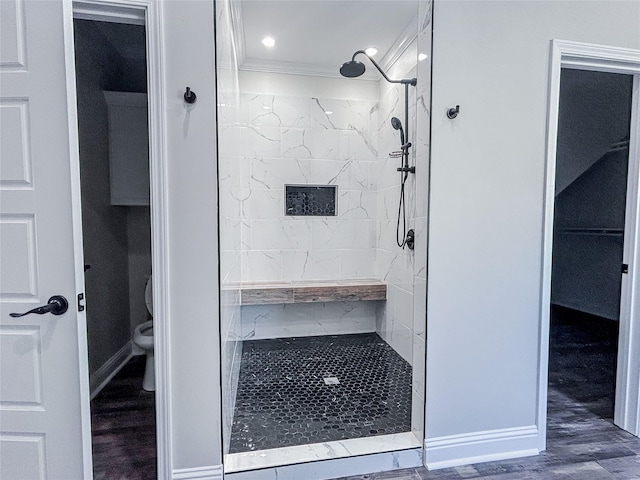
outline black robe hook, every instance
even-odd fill
[[[196,101],[197,96],[196,96],[195,92],[191,91],[190,87],[186,87],[186,90],[184,95],[184,99],[186,103],[190,104],[194,104]]]

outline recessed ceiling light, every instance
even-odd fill
[[[373,47],[368,47],[370,48],[365,49],[365,53],[369,56],[375,56],[378,52],[377,48]]]
[[[274,47],[275,43],[275,39],[269,36],[266,37],[262,39],[262,44],[266,47],[270,48]]]
[[[422,61],[428,58],[428,55],[424,53],[420,53],[418,56],[418,60],[421,61]]]

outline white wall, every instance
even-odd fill
[[[550,40],[554,38],[640,49],[640,2],[581,2],[437,1],[434,12],[432,169],[431,176],[428,300],[427,381],[427,462],[439,467],[448,462],[466,462],[472,456],[506,456],[533,453],[541,443],[531,426],[545,419],[536,419],[537,399],[544,171]],[[444,112],[459,103],[461,111],[457,119],[449,121]],[[487,439],[486,431],[496,434],[484,444],[475,440]]]
[[[168,339],[171,359],[171,437],[173,470],[183,474],[181,470],[201,467],[213,472],[222,462],[220,392],[220,328],[218,312],[218,252],[216,122],[214,27],[214,2],[194,1],[162,2],[164,25],[164,93],[168,171],[167,175],[169,230],[168,246],[170,262],[168,266],[170,322]],[[182,98],[187,85],[197,94],[197,102],[189,107]],[[193,38],[197,31],[197,41],[185,39]]]

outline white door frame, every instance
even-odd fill
[[[556,169],[556,156],[561,68],[567,68],[634,75],[633,105],[632,109],[624,250],[623,262],[629,264],[629,274],[623,276],[622,288],[614,423],[628,431],[640,436],[640,304],[640,268],[635,267],[640,258],[640,194],[638,185],[640,181],[640,91],[640,50],[636,50],[557,40],[551,40],[549,100],[548,108],[543,233],[542,278],[540,312],[538,411],[537,419],[541,451],[546,448],[547,401],[552,261]]]
[[[78,136],[75,72],[75,54],[73,34],[73,18],[145,25],[146,31],[148,114],[151,212],[154,331],[154,342],[156,385],[155,395],[157,450],[157,479],[171,478],[172,466],[171,450],[170,383],[169,305],[168,248],[167,165],[165,138],[164,102],[165,94],[162,47],[164,43],[162,15],[162,2],[151,0],[65,0],[65,57],[67,81],[68,115],[70,138],[70,167],[72,174],[72,203],[76,278],[83,279],[83,255]],[[85,459],[85,479],[93,478],[91,455],[92,455],[90,412],[83,412],[83,455]],[[78,336],[81,372],[88,371],[88,362],[86,334]],[[83,405],[89,405],[88,379],[81,379],[81,385],[87,384],[81,393]]]

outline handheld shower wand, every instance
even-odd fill
[[[396,117],[392,117],[391,120],[391,124],[394,129],[400,131],[401,140],[401,144],[404,145],[405,143],[405,139],[404,132],[401,121]]]

